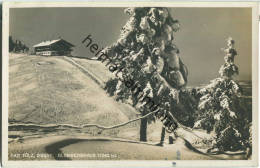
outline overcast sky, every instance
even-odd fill
[[[180,56],[188,68],[189,72],[188,81],[189,85],[197,85],[206,83],[218,76],[218,71],[220,67],[224,62],[223,58],[224,54],[220,49],[226,46],[226,38],[230,36],[236,41],[236,47],[238,55],[235,59],[235,63],[239,68],[240,72],[239,79],[246,80],[251,80],[252,37],[251,8],[170,8],[172,16],[180,21],[181,27],[180,31],[176,33],[175,39],[176,43],[180,50]],[[110,45],[118,39],[121,27],[125,24],[129,16],[123,13],[123,8],[26,8],[22,9],[10,9],[10,35],[24,42],[29,47],[44,40],[57,39],[59,36],[75,45],[74,51],[74,55],[91,57],[94,55],[80,43],[88,34],[92,35],[93,41],[97,43],[100,47]]]

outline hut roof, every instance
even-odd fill
[[[65,42],[66,44],[72,47],[74,47],[74,45],[62,39],[55,39],[57,40],[44,41],[40,43],[33,46],[33,47],[37,47],[48,46],[50,45],[58,42],[61,41]]]

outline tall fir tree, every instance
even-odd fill
[[[161,117],[162,122],[168,122],[169,120],[165,114],[168,113],[174,114],[174,109],[179,100],[179,90],[187,84],[187,69],[179,57],[179,50],[174,43],[174,33],[178,31],[180,26],[178,20],[173,19],[168,9],[160,7],[156,8],[144,7],[142,8],[128,8],[124,10],[130,17],[126,24],[121,31],[120,37],[116,43],[109,47],[105,48],[103,52],[109,57],[109,70],[115,73],[116,77],[110,80],[106,84],[106,89],[109,94],[115,96],[118,101],[128,102],[138,110],[141,114],[143,116],[153,111],[157,110],[163,113]],[[155,116],[151,116],[148,118],[142,118],[140,125],[140,141],[147,141],[147,124],[150,122],[155,120]],[[172,131],[177,127],[170,124],[165,130]],[[149,100],[153,100],[152,104]]]

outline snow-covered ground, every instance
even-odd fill
[[[77,67],[60,57],[48,57],[18,54],[10,54],[9,59],[9,84],[10,88],[9,93],[9,124],[21,123],[27,124],[29,123],[38,125],[55,124],[71,124],[76,125],[97,123],[105,126],[109,126],[121,123],[137,117],[138,112],[128,105],[117,102],[111,96],[110,98],[99,85]],[[134,122],[120,128],[100,132],[98,128],[70,129],[59,128],[55,129],[46,129],[42,127],[12,127],[9,131],[9,158],[12,160],[20,159],[39,160],[59,159],[53,154],[64,153],[99,153],[104,150],[104,153],[113,153],[119,157],[113,159],[153,159],[157,160],[164,159],[176,159],[178,150],[181,154],[180,159],[243,159],[243,155],[207,155],[195,150],[189,142],[195,141],[194,136],[189,135],[184,131],[179,132],[185,139],[180,138],[172,145],[166,145],[163,147],[153,145],[159,142],[162,124],[158,122],[148,125],[148,144],[143,144],[138,142],[139,136],[139,122]],[[104,64],[91,60],[76,58],[71,58],[96,76],[104,82],[109,79],[112,75],[106,68]],[[25,153],[42,154],[42,157],[34,158],[17,158],[12,155],[13,153]],[[60,158],[63,159],[81,159],[79,158]],[[207,136],[200,131],[200,136]],[[83,159],[90,159],[85,156]],[[103,158],[93,158],[96,159],[105,159]]]

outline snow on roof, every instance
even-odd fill
[[[94,56],[94,57],[89,58],[92,60],[98,60],[98,57]]]
[[[44,41],[40,43],[33,46],[34,47],[36,47],[47,46],[57,42],[61,40],[62,39],[55,39],[57,40],[45,41]]]

